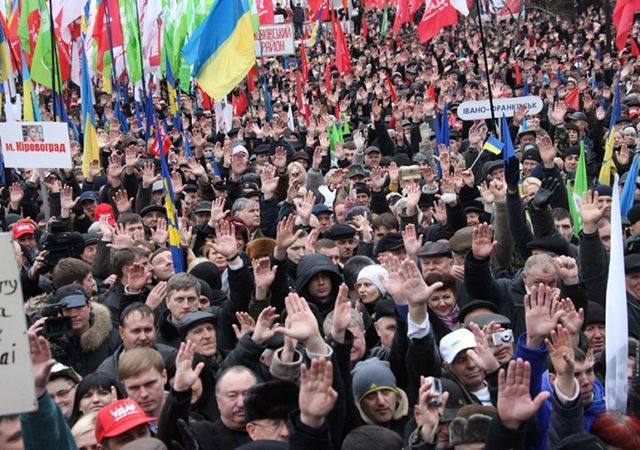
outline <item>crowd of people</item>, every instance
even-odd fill
[[[347,34],[352,71],[341,75],[333,64],[333,40],[326,29],[307,53],[308,66],[273,58],[261,62],[272,105],[267,109],[261,88],[251,92],[249,106],[225,133],[224,119],[202,105],[197,95],[180,95],[181,130],[168,120],[169,162],[180,243],[173,242],[160,160],[150,152],[132,103],[124,105],[124,120],[113,113],[116,96],[97,91],[95,108],[101,157],[82,175],[82,140],[71,142],[76,168],[67,170],[6,170],[0,215],[4,230],[12,233],[24,299],[38,410],[0,418],[0,448],[5,449],[398,449],[640,449],[640,183],[636,179],[635,202],[624,219],[624,263],[629,337],[627,411],[605,408],[606,338],[606,311],[613,187],[598,182],[609,132],[614,133],[613,171],[625,181],[637,156],[640,113],[640,60],[629,50],[611,50],[604,32],[605,2],[591,1],[578,4],[581,13],[572,23],[533,7],[518,18],[484,23],[492,97],[541,96],[544,109],[533,115],[520,108],[500,132],[510,133],[517,154],[507,160],[483,148],[499,131],[492,120],[461,121],[455,113],[460,102],[489,97],[480,34],[474,14],[421,45],[411,23],[396,35],[379,33],[383,13],[354,5]],[[589,188],[576,215],[571,213],[571,190],[583,148]],[[170,116],[164,81],[156,80],[153,103],[159,118]],[[609,128],[618,73],[622,106],[613,131]],[[77,91],[69,91],[69,121],[81,123]],[[298,106],[300,67],[307,67],[302,93],[309,113]],[[47,92],[39,96],[42,119],[52,118]],[[579,108],[569,107],[566,95],[579,87]],[[435,137],[448,128],[449,144]],[[185,154],[187,135],[192,156]]]

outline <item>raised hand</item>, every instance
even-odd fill
[[[416,208],[419,202],[422,191],[417,183],[412,183],[406,186],[407,191],[406,214],[411,215],[417,212]]]
[[[542,344],[544,339],[557,324],[563,314],[563,311],[557,311],[552,315],[551,310],[551,306],[556,294],[555,290],[550,288],[542,283],[530,287],[531,293],[524,296],[525,318],[527,333],[527,347],[532,348],[537,348]]]
[[[540,155],[544,163],[545,167],[552,168],[554,163],[555,158],[557,153],[556,149],[553,143],[548,135],[544,135],[539,137],[537,141],[539,148]]]
[[[151,188],[154,182],[161,179],[161,174],[155,174],[154,164],[151,162],[144,162],[142,169],[142,187],[146,189]]]
[[[577,263],[575,259],[568,256],[563,255],[553,258],[553,264],[561,281],[566,285],[575,285],[579,283],[579,271]]]
[[[22,187],[20,183],[12,183],[9,188],[10,200],[10,205],[13,210],[19,210],[22,201],[24,197],[24,193]]]
[[[287,153],[284,147],[278,146],[275,150],[275,154],[271,158],[273,164],[279,171],[283,171],[286,167],[286,163]]]
[[[232,323],[232,327],[237,340],[239,341],[244,335],[255,330],[256,323],[249,313],[237,311],[235,315],[239,325],[233,324]]]
[[[305,241],[305,255],[315,253],[315,246],[317,242],[320,233],[318,228],[313,228],[309,233],[306,240]]]
[[[228,259],[232,257],[238,253],[237,243],[235,236],[235,229],[234,225],[226,221],[222,221],[215,225],[216,237],[213,247],[215,251],[219,253],[223,256]]]
[[[127,282],[126,286],[128,291],[132,293],[138,293],[144,288],[147,283],[147,273],[144,266],[139,263],[134,263],[130,266],[124,268],[124,272],[127,277]]]
[[[294,202],[296,209],[296,213],[300,218],[302,226],[308,226],[312,210],[315,203],[315,195],[312,190],[308,190],[302,197],[298,197],[294,198]]]
[[[255,324],[255,329],[252,336],[252,339],[256,344],[261,345],[273,337],[275,333],[275,329],[274,325],[278,319],[279,315],[275,307],[266,307],[261,312]]]
[[[394,255],[390,255],[385,257],[380,257],[380,261],[387,270],[390,276],[386,279],[380,275],[380,280],[387,292],[393,299],[396,304],[401,305],[407,305],[407,299],[405,298],[403,280],[401,274],[402,269],[400,260]]]
[[[300,367],[300,387],[299,396],[300,418],[301,422],[310,427],[315,428],[320,428],[323,424],[326,416],[331,412],[334,407],[338,397],[337,392],[332,388],[333,378],[333,367],[331,362],[323,358],[311,360],[311,367],[309,370],[304,363]]]
[[[605,204],[599,205],[599,193],[591,190],[587,193],[584,193],[582,197],[582,203],[580,206],[580,212],[583,224],[583,232],[586,234],[594,234],[597,230],[597,224],[605,216]]]
[[[420,272],[415,261],[407,260],[403,260],[401,266],[401,270],[400,274],[403,282],[403,293],[410,305],[425,304],[434,292],[442,287],[442,282],[437,282],[431,285],[427,285]]]
[[[167,240],[169,235],[167,221],[166,219],[159,219],[157,223],[156,228],[152,233],[152,238],[153,242],[159,246],[166,246]]]
[[[73,197],[73,190],[71,186],[64,186],[61,191],[60,196],[61,210],[65,211],[69,213],[71,209],[73,209],[78,202],[79,201],[79,197],[74,200]]]
[[[492,373],[500,367],[500,364],[494,355],[493,350],[488,341],[487,337],[483,332],[478,325],[472,322],[469,327],[475,336],[476,344],[476,348],[467,350],[468,357],[482,370],[488,373]]]
[[[128,198],[128,194],[126,190],[120,189],[114,193],[113,200],[115,204],[117,210],[119,214],[124,214],[130,212],[132,207],[133,198]]]
[[[579,333],[584,322],[584,311],[581,307],[578,311],[570,298],[565,298],[553,303],[552,314],[554,314],[558,311],[563,311],[560,320],[564,327],[570,334],[576,343],[579,339]]]
[[[107,171],[108,177],[114,180],[118,179],[119,180],[121,176],[124,169],[121,163],[121,158],[119,154],[113,153],[109,158],[109,165]]]
[[[335,303],[332,329],[331,331],[331,335],[334,341],[340,343],[344,343],[345,336],[345,332],[348,327],[351,320],[351,305],[348,299],[348,287],[343,282],[339,288]]]
[[[302,230],[298,230],[294,234],[293,230],[295,222],[295,216],[291,214],[279,222],[277,226],[276,242],[276,246],[274,250],[274,257],[278,260],[284,260],[286,256],[286,251],[302,234]]]
[[[176,372],[173,384],[173,389],[177,392],[184,392],[189,390],[195,384],[204,368],[204,362],[201,362],[193,369],[193,361],[196,351],[196,344],[188,339],[187,342],[182,342],[176,357]]]
[[[191,239],[193,231],[193,227],[190,225],[189,220],[185,217],[180,217],[178,220],[178,227],[180,238],[180,245],[183,247],[189,247],[191,243]]]
[[[423,243],[423,235],[417,236],[415,225],[409,223],[402,232],[403,241],[407,255],[408,259],[414,260],[417,258],[417,254]]]
[[[216,224],[226,217],[230,212],[229,210],[224,211],[225,199],[222,197],[218,197],[212,202],[211,213],[210,218],[208,223],[209,227],[214,228]]]
[[[256,291],[256,299],[262,300],[266,297],[269,289],[275,278],[277,266],[270,267],[270,261],[268,257],[264,257],[253,261],[253,268]]]
[[[385,183],[387,179],[387,174],[383,172],[382,167],[378,166],[371,170],[370,179],[371,187],[373,191],[377,192],[381,191],[384,187]]]
[[[311,310],[306,300],[295,293],[290,293],[285,299],[285,303],[288,315],[286,326],[278,326],[274,331],[299,341],[310,351],[314,353],[321,353],[322,349],[326,348],[319,331],[317,319]]]
[[[432,399],[438,398],[440,394],[431,390],[433,382],[422,376],[420,378],[420,387],[418,397],[418,402],[414,407],[414,416],[418,427],[420,427],[422,437],[425,442],[431,442],[437,430],[440,418],[444,412],[445,406],[449,396],[449,392],[443,392],[441,405],[437,405],[431,402]]]
[[[493,240],[493,227],[489,224],[483,223],[474,227],[472,237],[472,249],[473,255],[476,259],[483,260],[489,258],[496,247],[498,243]]]
[[[561,390],[563,394],[571,396],[576,393],[574,391],[575,384],[573,381],[574,377],[575,359],[572,339],[568,330],[561,325],[557,325],[557,331],[553,330],[550,333],[550,339],[545,339],[545,344],[549,352],[549,355],[557,376],[556,387],[558,387],[558,379],[561,378],[565,381],[570,381],[570,383],[563,383],[565,388]]]
[[[261,173],[261,190],[264,195],[265,199],[271,199],[274,195],[278,185],[279,181],[279,177],[276,176],[276,168],[273,164],[266,163]]]
[[[33,370],[36,395],[38,398],[42,396],[46,390],[47,382],[48,384],[50,370],[56,362],[52,357],[48,341],[43,337],[39,337],[33,332],[29,330],[28,335],[30,348],[31,362]]]
[[[497,407],[499,416],[503,424],[508,428],[516,430],[525,422],[535,415],[538,410],[549,396],[550,392],[544,391],[538,394],[535,399],[531,399],[530,392],[530,386],[531,368],[530,363],[518,358],[517,361],[510,361],[506,373],[504,369],[500,369],[498,376],[498,398]]]
[[[164,302],[166,298],[167,288],[167,281],[161,281],[152,289],[146,299],[145,304],[153,310],[157,308]]]
[[[560,185],[559,181],[555,178],[545,178],[542,183],[540,188],[530,203],[530,207],[531,206],[537,209],[543,209],[547,207],[551,198],[556,192]]]

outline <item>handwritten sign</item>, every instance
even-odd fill
[[[493,99],[494,116],[498,119],[504,115],[506,117],[512,117],[517,109],[521,106],[526,106],[526,115],[538,114],[542,110],[543,104],[542,99],[537,96],[526,96],[528,97],[506,98]],[[478,101],[465,101],[458,106],[457,111],[459,118],[466,121],[492,118],[489,100],[480,100]]]
[[[290,22],[284,24],[268,25],[260,26],[259,32],[255,34],[255,53],[257,58],[274,56],[291,55],[295,55],[293,26]]]
[[[34,411],[37,407],[30,354],[30,349],[27,334],[27,326],[23,306],[23,297],[17,264],[14,255],[14,250],[9,233],[0,233],[0,254],[5,255],[0,260],[0,392],[2,392],[2,401],[0,401],[0,416],[3,415]]]
[[[0,124],[0,147],[4,160],[5,167],[12,168],[72,168],[71,153],[68,125],[64,123],[48,122],[5,122]]]

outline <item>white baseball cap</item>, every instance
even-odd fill
[[[444,336],[440,342],[440,353],[445,362],[451,364],[455,358],[461,351],[477,347],[476,339],[471,331],[463,328],[464,329],[458,329]]]

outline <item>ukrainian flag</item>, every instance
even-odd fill
[[[81,66],[82,72],[81,77],[81,97],[82,101],[81,106],[84,136],[83,146],[82,169],[85,178],[89,173],[89,168],[92,161],[96,160],[100,163],[100,153],[97,140],[96,124],[93,107],[92,94],[92,88],[86,54],[83,46],[81,49]]]
[[[184,272],[184,261],[183,254],[180,242],[180,237],[178,225],[178,221],[175,203],[175,198],[172,185],[170,172],[164,151],[160,150],[161,170],[162,180],[164,189],[165,205],[169,235],[169,244],[175,273],[179,273]],[[154,119],[156,138],[157,142],[161,142],[158,122]]]
[[[239,84],[253,66],[255,61],[254,38],[248,0],[216,0],[205,21],[194,31],[191,39],[185,45],[182,52],[184,58],[187,63],[194,66],[192,74],[206,93],[217,100],[222,100]]]
[[[10,54],[8,42],[5,35],[2,27],[0,25],[0,83],[4,82],[9,76],[11,68],[10,59]]]
[[[492,136],[489,136],[487,140],[483,145],[483,149],[488,151],[494,154],[499,155],[502,151],[504,145],[501,141],[496,138]]]
[[[175,81],[172,73],[170,64],[167,55],[165,55],[166,67],[166,75],[168,96],[170,112],[173,117],[177,117],[177,114],[179,109],[179,105],[177,96],[176,87]]]
[[[29,122],[38,121],[42,121],[42,120],[30,75],[24,55],[21,50],[23,89],[23,121]]]

